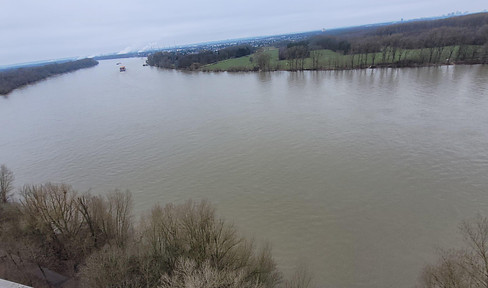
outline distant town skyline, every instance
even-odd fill
[[[222,0],[201,1],[189,0],[182,3],[167,3],[155,0],[131,1],[127,0],[83,1],[68,1],[54,0],[40,1],[18,0],[14,1],[0,0],[0,36],[0,66],[36,61],[74,57],[84,57],[112,53],[123,53],[230,39],[274,35],[353,26],[440,16],[459,11],[472,13],[485,11],[488,7],[487,1],[419,0],[406,1],[402,0],[385,0],[329,2],[310,0],[304,0],[299,3],[272,1],[263,2],[255,0],[249,0],[241,4]]]

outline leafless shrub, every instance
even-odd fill
[[[422,283],[421,287],[428,288],[461,288],[478,287],[472,285],[470,276],[463,268],[462,262],[465,255],[463,251],[449,250],[447,251],[439,251],[439,258],[436,264],[432,265],[427,265],[423,270],[420,278]]]
[[[132,216],[132,207],[133,209],[132,195],[129,191],[123,192],[117,190],[107,195],[108,207],[107,214],[108,212],[108,221],[110,229],[107,229],[109,238],[113,239],[117,245],[124,245],[130,237],[132,230]]]
[[[3,203],[7,203],[8,200],[10,196],[10,193],[13,189],[13,182],[15,178],[13,172],[6,167],[5,165],[1,165],[0,168],[0,201]]]
[[[421,287],[430,288],[469,288],[488,287],[488,219],[484,217],[479,216],[471,221],[464,221],[460,227],[460,231],[464,237],[466,247],[462,249],[445,251],[441,252],[437,264],[425,266],[420,279]]]
[[[90,233],[95,248],[102,246],[109,241],[119,246],[124,246],[133,234],[132,216],[133,218],[132,209],[133,206],[131,193],[129,191],[123,192],[116,190],[104,197],[87,194],[78,198],[79,209],[83,216]]]
[[[206,202],[195,203],[189,202],[182,205],[155,206],[150,213],[142,219],[138,235],[128,246],[108,246],[90,256],[82,270],[82,275],[86,287],[135,287],[142,287],[276,287],[281,278],[272,259],[269,246],[257,251],[252,242],[238,236],[235,228],[216,217],[214,209]],[[198,286],[184,286],[193,284]]]
[[[313,279],[312,275],[308,269],[305,265],[299,265],[291,277],[285,281],[283,287],[286,288],[308,288],[312,287],[312,279]]]
[[[58,259],[52,256],[52,251],[42,237],[40,238],[36,232],[26,228],[24,219],[20,205],[14,202],[8,202],[10,203],[0,204],[0,265],[1,269],[0,278],[9,279],[19,283],[37,287],[50,287],[44,272],[44,267],[48,266],[58,268],[62,265]],[[36,274],[33,271],[41,272]]]
[[[169,204],[164,207],[156,206],[142,224],[144,244],[152,251],[152,255],[163,261],[164,272],[173,271],[177,268],[178,262],[182,259],[188,259],[192,261],[199,267],[207,264],[220,271],[228,270],[237,271],[246,275],[246,280],[257,283],[261,283],[267,287],[274,287],[281,279],[271,255],[269,246],[256,253],[253,243],[239,236],[235,227],[216,217],[214,208],[204,201],[199,203],[189,202],[177,206]]]
[[[463,234],[467,247],[467,251],[462,259],[462,267],[470,276],[470,277],[474,282],[476,286],[473,287],[488,287],[488,218],[479,216],[471,222],[464,221],[460,228],[462,234]]]
[[[29,229],[37,234],[39,242],[46,245],[51,251],[47,252],[54,254],[59,260],[72,259],[79,259],[83,251],[85,238],[83,234],[84,219],[78,208],[77,193],[70,186],[62,184],[58,185],[49,183],[44,185],[24,186],[21,192],[22,197],[21,201],[22,211],[26,222]]]
[[[195,261],[188,259],[178,259],[175,269],[171,275],[166,274],[162,276],[160,288],[181,288],[194,287],[217,288],[223,287],[232,288],[262,288],[267,287],[263,284],[258,282],[249,281],[243,271],[226,269],[222,270],[217,269],[211,265],[208,261],[199,266],[197,265]]]
[[[26,226],[25,230],[29,232],[32,246],[37,253],[31,256],[56,259],[56,263],[68,260],[74,269],[89,255],[95,250],[109,243],[121,246],[125,245],[132,234],[132,201],[130,192],[113,191],[105,197],[99,196],[95,197],[88,194],[80,195],[68,185],[47,183],[43,185],[26,186],[22,189],[21,210]]]
[[[80,276],[82,287],[87,287],[91,288],[100,287],[114,287],[127,288],[150,287],[155,287],[153,286],[146,286],[139,271],[140,264],[138,260],[137,249],[128,249],[125,247],[111,246],[107,245],[99,251],[95,252],[86,260],[86,264],[81,270]]]
[[[22,248],[21,245],[23,237],[23,232],[21,226],[21,219],[22,215],[18,206],[14,203],[9,203],[3,204],[3,202],[0,206],[0,249],[5,255],[4,260],[15,266],[19,269],[21,269],[21,265],[20,261],[16,258],[14,258]]]
[[[257,250],[254,243],[238,235],[236,228],[216,216],[215,209],[205,201],[197,203],[190,201],[182,205],[155,206],[143,219],[137,230],[133,226],[131,193],[114,191],[105,196],[81,195],[68,185],[47,183],[43,185],[23,186],[19,203],[12,202],[0,204],[0,252],[5,250],[5,256],[10,258],[10,263],[20,271],[28,269],[26,265],[37,267],[41,272],[48,268],[69,276],[79,275],[84,287],[194,287],[242,287],[247,288],[276,287],[281,281],[281,277],[272,258],[269,244]],[[45,284],[49,282],[45,274]],[[82,270],[77,274],[79,266]]]

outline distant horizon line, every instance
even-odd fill
[[[10,69],[27,67],[38,66],[45,64],[63,62],[83,59],[88,58],[107,57],[121,55],[126,55],[136,53],[178,49],[217,43],[222,43],[234,41],[239,41],[263,38],[309,33],[326,30],[329,31],[359,27],[375,26],[416,21],[431,20],[462,16],[481,13],[488,13],[487,9],[475,12],[464,11],[464,12],[459,11],[453,12],[439,16],[433,16],[416,18],[404,20],[402,17],[401,20],[384,22],[371,23],[358,25],[329,28],[321,28],[314,30],[276,34],[268,35],[252,36],[237,38],[233,38],[217,40],[212,40],[186,44],[174,45],[172,49],[171,46],[164,48],[160,47],[141,50],[134,50],[121,53],[123,51],[103,53],[91,56],[75,56],[60,58],[40,60],[16,63],[4,65],[0,65],[0,71]]]

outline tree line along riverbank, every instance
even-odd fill
[[[15,89],[29,84],[34,83],[52,76],[74,71],[85,68],[96,66],[99,62],[93,59],[88,58],[80,60],[49,64],[40,66],[19,68],[0,71],[0,95],[6,95]]]
[[[409,67],[454,64],[483,64],[488,63],[488,12],[435,20],[415,21],[382,26],[350,28],[328,32],[297,42],[277,42],[272,47],[248,48],[248,54],[239,56],[219,51],[202,51],[198,53],[186,54],[182,52],[159,52],[148,56],[147,63],[152,66],[167,68],[208,71],[229,71],[318,70],[353,69],[375,67]]]

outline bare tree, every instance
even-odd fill
[[[242,238],[237,236],[237,232],[233,226],[226,224],[215,216],[215,210],[206,202],[202,202],[198,204],[191,202],[187,202],[186,204],[177,206],[167,204],[164,208],[157,205],[141,226],[144,228],[144,238],[153,250],[154,254],[164,256],[166,264],[170,270],[174,269],[178,258],[183,254],[196,261],[198,265],[202,264],[209,259],[212,265],[219,267],[226,267],[233,264],[234,268],[239,268],[248,262],[251,256],[246,241]]]
[[[81,283],[81,287],[93,288],[112,287],[130,288],[147,287],[155,287],[159,283],[159,279],[155,279],[156,283],[150,283],[145,279],[139,269],[139,265],[141,258],[138,254],[138,250],[136,246],[128,247],[107,246],[93,253],[88,257],[85,264],[82,268],[80,273]]]
[[[467,272],[477,285],[476,287],[488,287],[488,219],[484,217],[479,216],[472,222],[464,222],[461,226],[461,231],[467,244],[468,248],[467,252],[463,260],[462,266]]]
[[[1,165],[0,168],[0,201],[3,203],[7,203],[8,200],[10,196],[10,193],[13,189],[13,182],[15,178],[13,172],[6,167],[5,165]]]
[[[439,258],[436,264],[432,265],[427,265],[423,270],[420,279],[422,284],[421,287],[428,288],[462,288],[477,287],[472,285],[469,275],[463,268],[462,261],[465,255],[463,251],[450,250],[446,251],[442,250],[439,253]]]
[[[313,286],[312,280],[313,278],[308,268],[304,265],[299,265],[296,269],[294,273],[290,278],[285,281],[283,287],[286,288],[309,288]]]
[[[277,271],[268,246],[264,247],[261,251],[256,251],[252,241],[248,241],[239,236],[235,227],[216,217],[214,208],[206,202],[194,203],[190,201],[183,205],[167,205],[163,208],[158,206],[154,208],[151,214],[142,226],[144,230],[143,238],[148,246],[153,250],[153,254],[164,260],[167,271],[174,271],[182,257],[195,262],[199,267],[207,263],[219,271],[224,271],[228,269],[232,271],[240,271],[246,275],[246,279],[250,279],[254,282],[263,284],[267,287],[275,287],[280,280],[280,275]]]
[[[160,288],[181,288],[194,287],[217,288],[223,287],[232,288],[265,288],[266,286],[258,282],[249,281],[243,271],[235,270],[219,270],[212,266],[208,261],[201,265],[197,265],[196,262],[189,259],[181,259],[177,262],[177,266],[171,275],[167,274],[163,275]]]
[[[78,208],[83,217],[92,239],[94,248],[100,247],[109,242],[119,246],[123,246],[131,239],[133,232],[132,197],[129,191],[123,192],[117,190],[108,193],[106,197],[94,196],[87,194],[78,197]]]
[[[487,64],[488,62],[488,42],[483,46],[482,51],[481,61],[483,64]]]
[[[77,192],[67,185],[47,183],[43,185],[24,186],[21,192],[22,197],[21,201],[21,207],[27,226],[39,235],[38,240],[47,246],[51,250],[45,252],[61,259],[69,258],[78,262],[85,253],[86,238],[84,232],[84,219],[78,207],[77,196]]]
[[[472,221],[462,223],[460,230],[464,238],[466,246],[464,249],[442,251],[436,264],[426,266],[423,271],[421,278],[421,287],[430,288],[488,288],[488,219],[484,217],[479,216]]]
[[[176,205],[156,206],[141,222],[139,234],[127,246],[108,245],[91,255],[82,269],[82,277],[84,284],[88,287],[229,287],[268,288],[277,287],[281,279],[281,274],[277,271],[276,266],[272,258],[269,246],[265,246],[260,250],[255,249],[252,241],[248,241],[238,235],[235,228],[216,217],[214,209],[206,202],[195,203],[189,202],[182,205]]]
[[[315,51],[310,52],[310,54],[312,62],[312,68],[316,70],[319,69],[319,62],[321,57],[322,59],[322,51],[317,50]]]
[[[256,54],[257,64],[259,68],[259,70],[263,71],[267,71],[270,70],[270,62],[271,58],[270,54],[265,51],[261,51]]]

